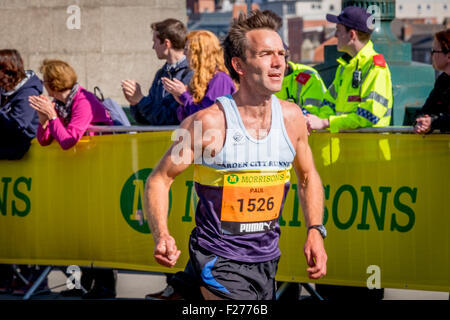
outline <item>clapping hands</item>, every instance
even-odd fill
[[[27,99],[29,99],[30,106],[37,111],[40,123],[43,125],[49,120],[55,117],[57,117],[57,114],[54,106],[55,104],[50,99],[50,98],[44,95],[40,95],[42,96],[31,96]]]
[[[126,99],[130,104],[131,105],[137,105],[142,98],[144,97],[141,90],[140,84],[138,83],[134,80],[123,80],[121,84],[122,90]]]
[[[178,103],[182,104],[181,100],[179,98],[182,94],[188,90],[187,86],[184,83],[177,79],[170,79],[166,77],[161,78],[165,90],[172,94],[175,99]]]

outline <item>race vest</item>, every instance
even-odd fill
[[[261,262],[277,258],[280,254],[278,246],[280,231],[278,221],[289,187],[291,165],[295,155],[295,150],[286,132],[280,103],[276,97],[272,95],[272,118],[270,132],[262,139],[255,139],[244,126],[237,107],[231,96],[227,96],[217,99],[224,108],[227,126],[225,142],[221,151],[212,158],[202,158],[202,164],[195,165],[194,172],[195,187],[199,200],[196,212],[196,229],[192,236],[197,237],[200,246],[220,256],[243,262]]]

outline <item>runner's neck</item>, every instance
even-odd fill
[[[240,108],[251,108],[252,112],[258,112],[254,115],[257,116],[261,111],[258,110],[270,110],[272,103],[272,94],[265,95],[265,96],[253,94],[252,93],[248,94],[242,90],[238,90],[233,96],[234,101],[235,99],[236,105]]]

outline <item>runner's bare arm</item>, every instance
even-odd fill
[[[175,239],[171,236],[168,227],[168,196],[170,187],[176,177],[185,170],[192,164],[194,157],[194,150],[196,146],[202,153],[204,147],[210,141],[202,139],[202,134],[198,135],[193,132],[200,126],[203,132],[209,128],[217,127],[217,114],[211,114],[202,110],[184,120],[180,126],[173,134],[174,142],[164,155],[152,173],[147,179],[144,198],[146,215],[155,243],[154,257],[159,264],[169,267],[173,267],[176,263],[180,253],[176,245]]]
[[[324,200],[322,183],[319,175],[315,167],[312,152],[308,143],[308,136],[305,119],[301,111],[297,106],[287,102],[283,102],[283,112],[287,131],[296,150],[296,154],[293,165],[297,176],[299,198],[307,227],[314,225],[321,225],[323,221]],[[304,249],[304,252],[309,266],[308,271],[310,278],[314,279],[318,279],[326,274],[326,264],[327,258],[322,238],[319,232],[315,229],[311,229],[308,234]]]
[[[308,138],[306,126],[306,122],[303,116],[301,118],[297,118],[298,125],[295,127],[299,128],[299,134],[295,145],[296,153],[293,165],[297,176],[298,190],[302,208],[305,218],[306,226],[319,225],[323,223],[323,214],[324,204],[323,189],[320,177],[315,167],[312,152],[308,142]]]
[[[169,267],[173,267],[176,263],[180,253],[176,245],[175,239],[169,233],[167,220],[168,214],[168,196],[170,187],[176,176],[188,168],[193,160],[193,118],[187,118],[173,134],[176,134],[174,143],[166,152],[152,173],[148,178],[146,183],[144,199],[146,216],[155,242],[154,256],[156,261],[160,264]]]

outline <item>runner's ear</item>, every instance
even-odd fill
[[[231,63],[234,69],[238,75],[243,75],[244,73],[242,66],[243,62],[242,61],[239,57],[234,57],[231,59]]]

